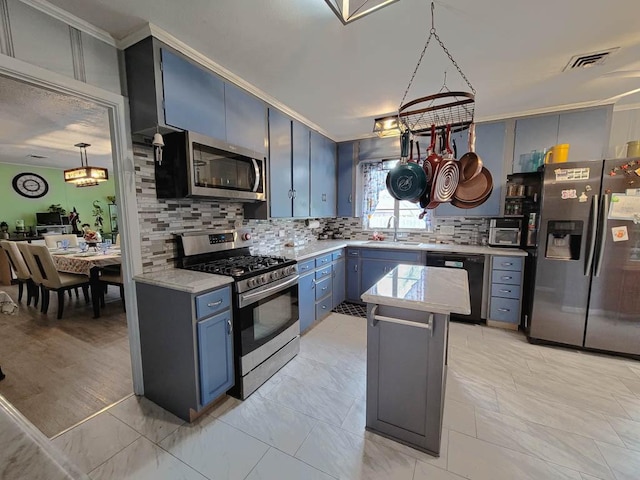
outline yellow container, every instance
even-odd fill
[[[569,152],[570,144],[561,144],[553,146],[546,154],[544,164],[553,163],[563,163],[568,161],[568,156]]]
[[[627,143],[627,158],[634,157],[640,157],[640,140],[636,140],[638,141],[631,141]]]

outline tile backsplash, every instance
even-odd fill
[[[135,144],[133,149],[136,174],[136,192],[139,214],[143,268],[144,273],[173,268],[177,254],[177,245],[173,234],[191,230],[216,229],[243,229],[251,232],[254,246],[264,253],[277,250],[287,242],[308,243],[316,239],[325,228],[342,233],[345,239],[367,240],[371,237],[371,231],[363,231],[361,218],[318,219],[320,226],[315,229],[306,227],[305,220],[284,219],[256,220],[244,219],[243,205],[239,203],[206,201],[195,199],[157,199],[155,187],[153,152],[149,146]],[[435,217],[433,221],[434,233],[410,232],[403,237],[413,241],[464,244],[481,244],[488,237],[488,218],[441,218]],[[440,231],[440,226],[454,226],[454,235],[445,235]]]
[[[433,217],[433,232],[402,232],[403,237],[411,241],[418,241],[428,243],[441,243],[472,245],[484,244],[488,238],[489,219],[482,217]],[[346,239],[365,240],[371,238],[372,231],[363,231],[361,219],[345,217],[344,218],[326,219],[326,226],[334,232],[341,232]],[[453,235],[444,234],[441,230],[441,226],[454,226]],[[389,236],[389,231],[384,233]]]

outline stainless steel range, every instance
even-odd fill
[[[233,277],[233,318],[236,383],[230,394],[242,399],[246,398],[298,353],[300,331],[298,311],[298,274],[296,262],[282,257],[251,255],[250,250],[251,240],[249,234],[240,235],[235,230],[223,231],[204,231],[183,233],[177,236],[179,248],[179,267],[194,270]]]

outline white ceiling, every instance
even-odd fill
[[[336,141],[370,134],[374,117],[396,111],[425,42],[430,26],[430,2],[426,0],[402,0],[344,27],[323,0],[192,0],[185,2],[170,0],[49,0],[54,4],[121,39],[150,21],[326,130]],[[613,102],[620,96],[621,102],[640,101],[640,96],[627,97],[640,87],[640,30],[638,26],[640,7],[637,0],[548,0],[526,1],[500,0],[448,0],[436,2],[436,28],[441,38],[477,90],[477,119],[488,119],[580,104]],[[424,96],[440,90],[445,69],[450,89],[465,87],[438,45],[434,43],[428,49],[408,99]],[[604,65],[578,71],[561,72],[573,55],[593,52],[620,46]]]
[[[49,167],[62,169],[80,166],[80,153],[75,144],[82,142],[92,144],[87,149],[87,154],[90,165],[112,168],[112,160],[108,114],[105,108],[82,100],[0,76],[0,163],[7,163]],[[39,155],[47,158],[41,159],[31,158],[27,155]]]

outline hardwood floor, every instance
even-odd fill
[[[0,315],[0,365],[7,377],[0,383],[0,393],[48,437],[54,436],[104,408],[131,394],[133,390],[126,317],[116,288],[110,287],[106,300],[106,304],[100,319],[93,319],[91,305],[85,305],[81,291],[79,299],[66,297],[64,315],[61,320],[56,320],[57,298],[52,294],[48,315],[41,314],[38,308],[26,306],[26,294],[16,315]],[[0,286],[0,290],[7,292],[17,304],[18,286]]]

